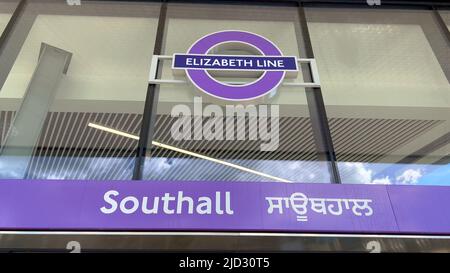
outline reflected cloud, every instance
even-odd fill
[[[339,162],[338,167],[340,171],[341,177],[342,182],[352,184],[368,184],[372,182],[373,171],[366,167],[365,164],[358,162]]]
[[[55,179],[106,180],[131,180],[135,158],[103,157],[84,158],[80,157],[46,157],[34,158],[31,167],[27,170],[27,163],[20,156],[11,156],[7,157],[0,157],[0,179]],[[349,162],[338,162],[338,166],[342,183],[353,184],[368,184],[387,185],[391,184],[408,185],[450,185],[450,164],[404,164]],[[144,167],[144,180],[181,181],[194,180],[201,181],[244,181],[267,182],[272,180],[263,177],[204,160],[193,158],[147,158]],[[330,177],[327,162],[313,161],[263,160],[242,159],[238,160],[228,159],[229,162],[299,183],[330,183]]]
[[[450,164],[443,165],[431,164],[404,164],[382,163],[343,162],[339,162],[338,166],[340,173],[342,183],[351,184],[376,184],[387,185],[391,184],[406,185],[450,185]]]
[[[417,184],[419,180],[422,176],[421,170],[420,169],[414,170],[416,169],[409,169],[407,170],[406,170],[400,175],[396,177],[396,180],[398,184]]]
[[[385,177],[380,179],[376,179],[372,180],[370,184],[374,184],[385,185],[393,184],[392,183],[389,177],[387,176]]]
[[[36,157],[32,159],[32,162],[28,169],[28,160],[18,156],[0,157],[0,179],[34,179],[67,180],[71,179],[88,180],[127,180],[131,179],[132,167],[135,158],[123,158],[117,157],[113,158],[107,157],[94,157],[90,158],[82,157]]]
[[[3,156],[1,157],[0,158],[0,178],[5,179],[20,179],[24,177],[28,163],[28,161],[23,159],[22,157],[16,156]]]
[[[162,180],[187,181],[191,180],[198,181],[244,181],[267,182],[274,181],[267,178],[243,171],[238,170],[212,162],[193,158],[147,158],[144,170],[144,179],[151,180]],[[227,159],[228,162],[275,176],[284,178],[294,182],[305,183],[330,183],[330,176],[328,172],[328,166],[326,162],[312,161],[252,160],[253,159],[243,160],[239,160]],[[170,164],[166,163],[170,160]]]

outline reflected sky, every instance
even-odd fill
[[[144,179],[153,180],[190,180],[213,181],[240,181],[277,182],[266,177],[228,167],[217,163],[200,159],[184,158],[147,158],[144,171]],[[313,161],[263,160],[240,159],[236,160],[228,159],[223,161],[225,161],[257,171],[291,181],[295,182],[300,181],[304,183],[330,183],[330,176],[328,170],[327,162]]]
[[[0,159],[0,179],[31,179],[46,179],[65,180],[69,179],[92,180],[127,180],[131,179],[134,165],[134,158],[126,157],[34,157],[30,166],[28,167],[28,160],[18,156],[2,156]]]
[[[435,165],[427,164],[403,164],[381,163],[339,162],[338,166],[340,173],[342,183],[373,184],[392,184],[415,185],[450,185],[450,164]]]
[[[44,157],[35,160],[32,168],[26,168],[27,162],[22,157],[0,157],[0,179],[23,179],[25,172],[28,179],[76,179],[109,180],[127,180],[131,178],[134,162],[134,158],[108,157],[94,157],[90,158],[74,157]],[[390,184],[413,185],[450,185],[450,164],[402,164],[380,163],[344,162],[339,162],[338,166],[342,183],[357,184]],[[217,163],[195,158],[157,158],[146,158],[143,176],[145,180],[181,181],[185,180],[212,181],[248,181],[263,182],[274,181],[265,177],[231,168]],[[226,161],[248,168],[299,183],[330,183],[330,178],[327,163],[318,161],[246,160],[228,160]]]

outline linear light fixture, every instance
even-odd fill
[[[217,163],[243,171],[282,182],[293,182],[288,180],[274,176],[264,173],[251,169],[238,165],[225,161],[214,158],[176,147],[158,142],[152,140],[152,144],[158,147],[189,155],[195,157]],[[92,128],[98,129],[104,131],[122,136],[136,140],[139,140],[139,137],[128,133],[107,127],[93,123],[89,123],[88,126]]]

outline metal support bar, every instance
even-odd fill
[[[36,144],[38,141],[41,130],[55,96],[62,75],[66,73],[71,59],[72,53],[63,50],[44,43],[42,43],[38,63],[28,86],[21,105],[15,116],[2,150],[0,151],[0,155],[5,162],[11,162],[9,159],[15,159],[20,161],[19,164],[12,160],[12,164],[16,164],[15,175],[24,178]]]
[[[322,94],[320,87],[305,88],[308,106],[314,138],[319,159],[320,160],[328,162],[329,171],[331,176],[331,182],[339,184],[341,183],[337,165],[337,163],[327,116]],[[300,22],[300,26],[305,45],[306,56],[309,58],[314,59],[314,55],[304,10],[302,3],[299,3],[298,10]],[[319,72],[312,69],[310,71],[312,80],[316,78]],[[317,69],[315,62],[313,68]]]
[[[439,10],[434,6],[432,7],[434,15],[440,28],[440,29],[446,38],[447,43],[450,48],[450,31],[448,28],[446,23],[439,12]]]
[[[132,180],[141,180],[142,178],[146,155],[149,150],[151,149],[154,131],[154,126],[156,118],[157,104],[159,97],[159,89],[157,85],[153,83],[149,83],[148,85],[141,128],[139,136],[139,140],[137,150]],[[167,10],[167,3],[163,2],[161,5],[154,48],[153,55],[160,55],[162,51],[163,42]],[[152,67],[154,70],[155,75],[159,73],[157,65],[153,67],[153,60],[152,63]]]
[[[25,11],[29,1],[25,0],[21,0],[17,6],[5,29],[0,37],[0,89],[2,88],[6,80],[27,37],[37,15],[31,12],[25,15]]]

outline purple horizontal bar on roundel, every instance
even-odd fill
[[[173,59],[173,69],[189,69],[212,70],[227,70],[260,71],[298,71],[297,58],[292,56],[255,56],[237,55],[233,56],[229,55],[213,55],[191,54],[174,54]]]

